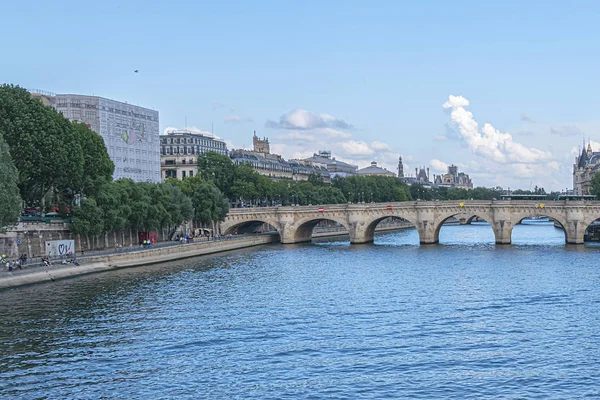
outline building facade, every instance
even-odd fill
[[[335,159],[335,157],[331,157],[331,151],[325,150],[321,150],[317,153],[313,154],[313,156],[305,159],[304,160],[308,162],[316,163],[326,165],[331,179],[336,176],[348,177],[346,176],[355,176],[357,173],[357,166],[340,161]]]
[[[256,134],[254,130],[253,141],[253,150],[238,149],[230,151],[230,157],[236,165],[249,165],[258,173],[275,180],[286,179],[293,179],[293,170],[289,163],[283,159],[279,154],[270,154],[270,145],[267,137],[260,139]]]
[[[171,130],[160,136],[160,153],[161,175],[162,179],[173,178],[182,179],[193,176],[197,173],[197,157],[208,152],[215,152],[219,154],[227,156],[229,154],[225,141],[211,135],[199,133],[187,130]]]
[[[71,94],[47,94],[32,93],[33,97],[39,98],[46,104],[52,106],[70,120],[85,123],[103,138],[109,156],[115,165],[113,179],[128,178],[137,181],[159,182],[161,178],[160,169],[159,126],[159,115],[158,111],[153,110],[96,96],[91,96]]]
[[[600,171],[600,152],[594,152],[591,147],[591,143],[588,143],[587,150],[584,142],[582,152],[575,158],[575,162],[573,165],[573,191],[574,195],[590,195],[591,183],[593,178],[598,171]]]
[[[460,188],[465,189],[472,189],[473,185],[472,181],[469,176],[469,175],[462,172],[458,172],[458,167],[452,164],[452,165],[447,167],[447,173],[440,175],[434,175],[434,185],[438,187]]]
[[[409,176],[405,176],[401,178],[406,184],[410,185],[414,183],[420,184],[426,187],[431,187],[433,183],[430,180],[429,167],[420,167],[415,169],[415,177]]]
[[[373,161],[370,166],[363,168],[358,170],[357,173],[359,176],[387,176],[396,177],[396,174],[384,168],[377,166],[377,162]]]
[[[275,180],[286,180],[304,181],[308,180],[311,175],[315,174],[321,176],[324,182],[330,182],[330,175],[327,167],[327,163],[323,163],[312,160],[303,160],[295,159],[286,161],[281,155],[270,153],[270,146],[268,138],[259,138],[254,130],[253,141],[253,150],[238,149],[230,151],[230,157],[235,164],[240,165],[249,165],[258,173]]]

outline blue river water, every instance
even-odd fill
[[[563,232],[548,224],[515,226],[512,245],[495,246],[490,226],[443,226],[439,245],[419,246],[417,231],[410,230],[378,235],[374,244],[351,246],[344,238],[323,240],[301,245],[273,245],[161,265],[118,271],[0,292],[0,399],[163,399],[322,399],[497,399],[600,398],[600,246],[565,246]]]

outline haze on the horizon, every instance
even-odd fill
[[[591,139],[594,150],[600,150],[599,85],[598,75],[600,34],[597,22],[600,11],[600,3],[589,1],[562,2],[546,1],[462,2],[417,1],[410,2],[308,1],[295,3],[264,1],[182,1],[165,3],[144,1],[50,2],[35,0],[24,3],[14,1],[2,3],[0,81],[60,93],[94,94],[159,110],[161,129],[189,127],[214,133],[227,140],[230,148],[250,147],[252,132],[270,138],[272,150],[288,158],[306,157],[321,149],[329,149],[338,158],[364,167],[374,160],[394,172],[401,153],[407,173],[419,166],[430,166],[432,173],[441,173],[452,162],[471,176],[476,186],[497,186],[528,189],[536,185],[553,191],[572,187],[572,162],[583,139]]]

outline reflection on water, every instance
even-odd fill
[[[311,244],[269,246],[180,262],[113,272],[0,292],[0,393],[3,398],[278,398],[476,398],[596,398],[600,396],[598,372],[600,319],[600,273],[596,262],[600,249],[596,246],[565,246],[563,232],[551,226],[515,226],[512,245],[496,246],[490,226],[443,226],[439,245],[421,246],[415,229],[377,235],[374,244],[350,245],[346,239],[320,239]]]

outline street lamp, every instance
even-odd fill
[[[361,192],[362,202],[363,203],[365,203],[365,197],[364,192]]]

